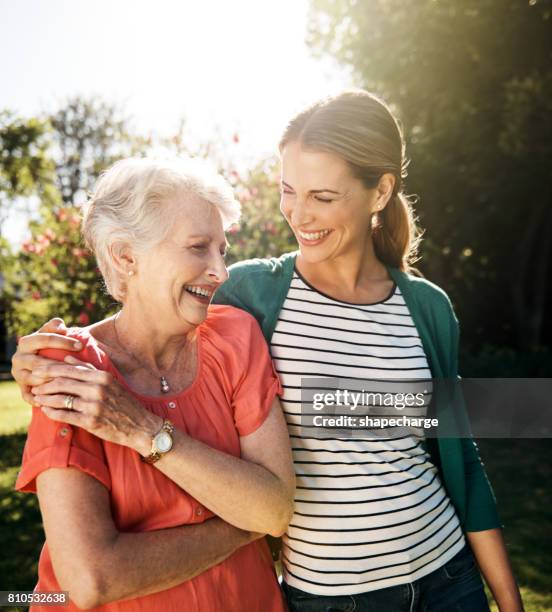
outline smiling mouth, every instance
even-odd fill
[[[207,289],[207,288],[201,286],[197,286],[185,285],[184,290],[198,300],[203,303],[209,303],[216,289],[211,288]]]
[[[316,242],[321,240],[330,234],[333,231],[329,229],[326,229],[313,232],[308,232],[297,230],[297,234],[302,241],[309,242]]]

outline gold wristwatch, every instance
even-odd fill
[[[149,464],[153,464],[160,459],[162,455],[168,453],[171,449],[173,445],[173,439],[172,434],[174,430],[174,425],[167,419],[165,419],[160,430],[152,439],[152,444],[150,454],[145,457],[141,457],[141,460]]]

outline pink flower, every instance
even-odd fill
[[[41,293],[38,291],[34,291],[31,295],[32,299],[36,300],[40,300],[41,298]]]
[[[35,244],[29,241],[25,241],[22,245],[22,249],[26,252],[29,253],[33,253],[37,250]]]
[[[78,317],[78,321],[80,325],[88,325],[90,321],[89,315],[87,313],[83,312],[82,311]]]
[[[59,264],[58,260],[56,258],[52,258],[51,260],[51,264],[55,267],[57,268]]]
[[[67,212],[66,210],[62,208],[56,212],[56,216],[57,218],[60,222],[64,222],[67,218],[68,217]]]
[[[81,258],[86,258],[88,255],[87,251],[83,249],[76,247],[72,249],[72,253],[74,257]]]
[[[234,185],[241,180],[240,177],[239,172],[238,174],[237,170],[234,169],[229,172],[229,182]]]
[[[56,235],[54,231],[52,229],[48,228],[47,228],[44,233],[45,236],[51,241],[55,240],[56,239]]]
[[[241,201],[246,202],[251,200],[252,199],[252,195],[249,189],[247,188],[246,188],[241,192],[239,197]]]
[[[226,231],[230,234],[234,234],[238,233],[240,229],[239,226],[240,225],[235,224],[233,225]]]
[[[87,300],[84,305],[86,311],[92,311],[94,307],[94,302]]]
[[[232,139],[235,144],[238,144],[240,142],[240,138],[238,133],[234,133]]]
[[[72,215],[69,219],[69,224],[74,228],[78,228],[80,225],[80,217],[77,215]]]
[[[36,237],[36,241],[45,248],[49,246],[50,245],[50,241],[45,235],[41,234],[40,234]]]

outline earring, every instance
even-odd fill
[[[130,277],[134,275],[134,271],[130,270],[128,272],[128,276]]]

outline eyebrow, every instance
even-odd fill
[[[199,239],[205,239],[210,242],[214,241],[212,237],[207,234],[194,234],[196,235],[191,235],[187,237],[188,240]],[[229,242],[225,237],[225,240],[223,244],[227,247],[231,244]]]
[[[318,193],[330,193],[338,195],[341,195],[341,193],[337,191],[329,189],[325,188],[327,189],[322,189],[310,190],[309,193],[317,194]],[[294,189],[290,185],[283,181],[282,180],[282,185],[289,188],[290,189]]]

